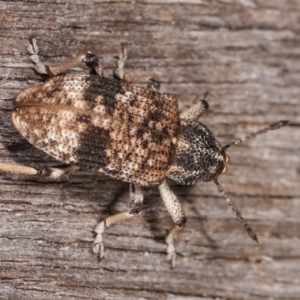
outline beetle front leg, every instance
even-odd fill
[[[164,181],[159,187],[159,190],[163,201],[175,224],[175,225],[170,231],[166,238],[167,248],[167,259],[171,261],[171,264],[174,269],[176,260],[176,250],[174,244],[174,240],[177,240],[179,234],[184,228],[185,222],[186,224],[186,219],[185,214],[177,197],[171,190],[168,184]]]
[[[183,111],[180,115],[180,119],[189,120],[197,120],[208,108],[209,107],[207,102],[206,99],[208,95],[208,92],[206,92],[202,100]]]

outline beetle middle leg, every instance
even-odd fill
[[[105,229],[115,224],[120,223],[129,219],[133,217],[142,210],[143,202],[144,197],[143,193],[140,187],[131,183],[130,186],[130,194],[131,202],[130,206],[131,208],[130,212],[124,212],[109,216],[99,223],[97,225],[94,230],[96,236],[94,240],[94,244],[93,249],[94,253],[98,253],[100,259],[104,259],[104,251],[103,236]]]
[[[186,224],[186,219],[185,214],[177,197],[172,191],[166,181],[165,181],[159,186],[159,190],[163,201],[168,211],[172,218],[175,225],[170,231],[166,238],[167,250],[167,259],[171,261],[172,267],[175,267],[176,256],[176,252],[174,244],[174,240],[176,240],[179,234],[184,228],[185,222]]]
[[[129,82],[147,82],[147,88],[154,91],[159,91],[160,87],[160,83],[150,76],[149,75],[135,76],[129,75],[129,74],[125,72],[125,62],[127,58],[127,49],[125,45],[122,45],[121,49],[117,57],[117,68],[116,68],[114,73],[117,78],[122,81]]]

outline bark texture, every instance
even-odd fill
[[[105,67],[105,75],[111,76],[116,63],[114,59],[123,44],[127,45],[128,52],[127,71],[135,75],[151,75],[161,82],[162,91],[178,95],[180,111],[196,102],[206,91],[210,91],[210,110],[200,120],[210,128],[223,144],[281,119],[291,120],[288,127],[266,134],[244,144],[228,149],[228,154],[231,158],[228,175],[221,176],[219,181],[257,233],[260,243],[256,245],[245,233],[213,183],[202,183],[189,187],[171,186],[180,198],[188,219],[187,225],[177,244],[178,257],[176,269],[172,270],[165,258],[165,236],[173,223],[161,202],[157,189],[146,190],[145,206],[141,214],[134,219],[109,229],[105,236],[106,258],[100,263],[92,252],[93,227],[107,213],[129,210],[128,184],[80,171],[68,179],[56,181],[0,174],[0,299],[203,299],[300,299],[300,160],[299,156],[300,138],[300,1],[249,0],[123,1],[80,0],[74,1],[0,1],[0,162],[22,163],[30,166],[53,165],[57,163],[22,139],[10,122],[10,113],[13,108],[13,100],[22,89],[43,80],[32,68],[26,49],[30,37],[37,37],[43,61],[52,63],[62,61],[84,51],[90,50],[97,54]]]

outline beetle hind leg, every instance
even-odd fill
[[[0,172],[10,173],[20,175],[30,175],[30,176],[34,175],[42,177],[46,177],[50,178],[55,179],[61,178],[70,174],[78,170],[78,167],[74,165],[70,165],[64,168],[47,167],[43,167],[35,168],[22,165],[13,164],[5,163],[0,163]]]
[[[38,48],[36,39],[32,39],[27,49],[30,55],[30,59],[35,65],[35,70],[40,74],[45,74],[51,77],[55,76],[68,70],[73,67],[74,67],[82,62],[84,62],[90,70],[90,75],[96,75],[103,76],[103,67],[99,64],[99,60],[96,55],[88,51],[86,54],[80,54],[74,57],[59,64],[55,65],[49,65],[42,63],[38,54],[39,49]]]
[[[39,50],[38,48],[36,39],[33,38],[27,48],[27,52],[28,51],[30,55],[30,59],[35,65],[35,70],[40,74],[45,74],[51,77],[55,76],[77,65],[82,62],[85,57],[85,54],[81,54],[64,62],[63,63],[51,66],[42,63],[38,54]]]

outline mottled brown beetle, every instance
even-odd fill
[[[168,259],[175,263],[175,252],[174,241],[186,222],[186,217],[178,199],[170,189],[164,178],[168,177],[181,185],[190,185],[200,181],[213,181],[242,223],[251,238],[258,241],[255,233],[245,221],[224,192],[217,180],[219,175],[226,172],[226,165],[230,159],[225,153],[225,149],[262,133],[279,128],[287,124],[287,121],[281,121],[222,147],[209,130],[197,120],[208,107],[207,101],[203,100],[179,114],[176,98],[169,94],[158,92],[159,84],[150,78],[147,89],[139,88],[122,81],[103,77],[102,69],[96,56],[88,52],[57,66],[48,66],[41,63],[38,56],[38,47],[34,39],[28,48],[32,62],[36,64],[35,68],[39,73],[49,75],[50,79],[43,84],[29,88],[20,93],[15,100],[15,108],[12,114],[13,124],[23,137],[35,146],[61,162],[68,164],[67,168],[52,168],[46,167],[36,168],[0,163],[0,171],[53,178],[60,178],[81,168],[107,175],[130,183],[131,210],[108,217],[95,228],[96,236],[93,249],[102,259],[104,254],[102,236],[106,227],[130,218],[142,210],[143,196],[141,187],[158,186],[163,201],[175,224],[166,239]],[[90,71],[89,75],[81,73],[57,75],[83,61],[87,64]],[[124,49],[119,57],[116,74],[120,79],[124,79],[123,65],[127,55]]]

